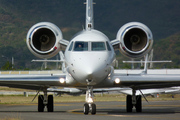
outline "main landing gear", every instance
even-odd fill
[[[86,103],[84,105],[84,114],[87,115],[90,111],[92,115],[95,115],[96,113],[96,104],[94,104],[93,88],[91,85],[91,87],[89,86],[87,87],[86,96]]]
[[[133,94],[134,95],[127,95],[126,102],[126,108],[127,112],[132,112],[132,108],[135,107],[136,108],[136,112],[142,112],[142,99],[141,95],[137,95],[136,97],[136,90],[134,89],[132,90]]]
[[[47,111],[49,112],[53,112],[54,110],[53,95],[51,95],[47,96],[47,91],[44,91],[44,97],[43,95],[39,95],[38,98],[38,112],[44,112],[45,105],[47,107]]]

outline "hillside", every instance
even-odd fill
[[[154,43],[154,60],[172,60],[172,63],[164,63],[158,66],[162,68],[166,67],[175,68],[180,68],[180,32],[177,33],[164,39],[159,40]]]
[[[35,64],[29,63],[31,59],[35,58],[27,49],[25,42],[26,35],[28,31],[31,26],[38,22],[44,21],[48,21],[53,23],[60,27],[63,33],[65,39],[69,39],[77,32],[81,30],[85,20],[85,5],[82,3],[86,0],[52,0],[54,1],[44,0],[33,1],[31,0],[18,0],[14,1],[10,0],[0,0],[0,55],[3,55],[7,57],[7,59],[2,58],[0,62],[0,68],[4,63],[8,58],[9,62],[12,55],[15,59],[15,63],[19,69],[20,66],[27,67],[38,66]],[[152,30],[154,37],[155,41],[165,38],[176,33],[180,31],[180,14],[180,1],[176,0],[171,1],[169,0],[158,1],[156,0],[120,0],[111,2],[108,0],[93,0],[97,3],[94,6],[95,28],[103,32],[111,39],[115,39],[118,29],[124,24],[131,21],[138,21],[143,23],[147,25]],[[162,58],[166,58],[166,54],[162,54]],[[174,49],[178,49],[178,46],[174,46]],[[179,64],[177,61],[173,64]],[[175,41],[177,39],[172,39]]]

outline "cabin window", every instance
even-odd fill
[[[88,51],[88,42],[86,42],[76,41],[75,44],[74,51]]]
[[[71,51],[73,46],[73,42],[72,42],[68,50],[69,51]]]
[[[106,50],[105,43],[103,42],[92,42],[92,46],[90,47],[92,47],[92,51],[102,51]]]
[[[106,41],[108,51],[112,51],[111,50],[109,43]]]

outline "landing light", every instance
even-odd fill
[[[119,84],[120,83],[120,79],[118,78],[116,78],[115,81],[116,84]]]
[[[61,78],[59,79],[60,83],[63,83],[61,84],[65,83],[65,79],[64,78]]]

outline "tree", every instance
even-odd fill
[[[13,70],[12,65],[9,61],[7,61],[4,66],[1,67],[1,70]]]

